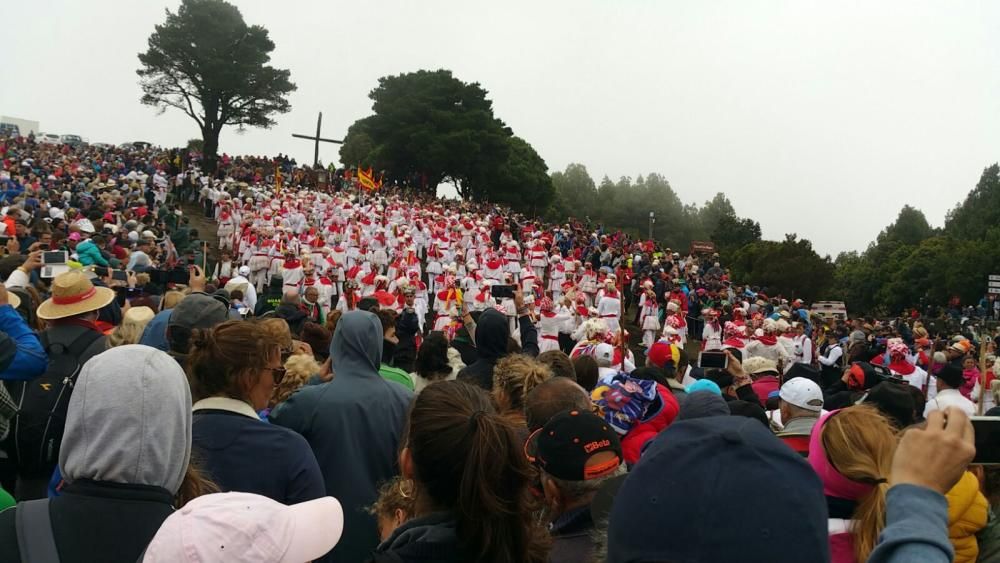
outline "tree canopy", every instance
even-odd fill
[[[964,201],[949,212],[943,229],[932,229],[922,212],[907,205],[902,208],[894,222],[884,229],[864,252],[842,253],[837,259],[833,295],[846,301],[849,310],[875,314],[898,314],[911,307],[930,305],[940,306],[957,296],[963,304],[974,304],[985,294],[987,275],[1000,273],[1000,215],[1000,168],[995,163],[984,170],[980,180]]]
[[[564,170],[552,173],[554,196],[547,213],[549,220],[561,222],[567,217],[590,221],[614,229],[621,229],[643,239],[649,236],[650,217],[648,213],[653,212],[652,237],[671,249],[686,250],[692,240],[713,240],[724,255],[761,238],[760,225],[752,220],[738,217],[732,204],[724,194],[719,193],[701,206],[683,203],[663,176],[656,173],[635,177],[623,177],[615,182],[606,177],[597,186],[583,164],[571,163]]]
[[[787,298],[800,298],[810,301],[822,298],[832,283],[835,267],[828,257],[820,257],[814,250],[810,241],[801,238],[789,233],[783,241],[756,241],[741,248],[734,253],[730,263],[735,279],[768,288],[771,295],[781,294]]]
[[[544,161],[526,141],[518,137],[495,115],[486,91],[477,83],[466,83],[454,77],[449,70],[425,70],[380,78],[378,85],[369,95],[374,113],[357,121],[350,127],[340,152],[341,160],[346,166],[358,165],[380,169],[397,178],[420,178],[419,186],[433,192],[441,182],[453,182],[460,196],[466,199],[507,203],[520,212],[540,213],[546,209],[554,196],[554,189]]]
[[[1000,273],[1000,165],[987,167],[975,189],[949,214],[944,229],[932,228],[922,211],[905,204],[896,217],[863,252],[843,252],[834,260],[817,254],[809,241],[790,233],[783,241],[763,241],[759,222],[738,216],[730,200],[720,192],[700,206],[682,202],[664,177],[656,173],[613,181],[605,176],[597,185],[582,164],[570,164],[565,170],[552,173],[554,196],[546,216],[562,223],[569,216],[611,229],[621,229],[641,239],[648,237],[649,212],[654,211],[653,238],[666,247],[683,252],[692,240],[712,240],[737,281],[768,287],[771,293],[810,299],[843,299],[852,313],[884,315],[901,313],[904,309],[922,304],[942,305],[956,295],[964,304],[974,304],[984,295],[987,275]]]
[[[143,92],[141,103],[159,108],[161,112],[172,107],[180,110],[197,122],[203,137],[206,167],[214,169],[220,132],[225,125],[244,127],[271,127],[274,123],[272,116],[291,110],[286,96],[297,88],[290,79],[290,71],[269,66],[270,56],[275,47],[265,28],[259,25],[248,26],[237,7],[222,0],[183,0],[176,13],[166,10],[166,22],[156,26],[148,41],[148,50],[138,55],[141,66],[137,71]]]
[[[991,226],[1000,225],[1000,165],[994,163],[983,171],[979,182],[962,203],[950,211],[946,220],[945,231],[954,236],[968,239],[983,238]]]

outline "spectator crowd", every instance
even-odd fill
[[[811,313],[806,303],[733,279],[717,254],[683,253],[575,219],[554,226],[491,205],[426,198],[396,186],[379,191],[317,187],[309,172],[285,157],[223,157],[218,172],[201,174],[197,154],[176,150],[45,145],[23,138],[0,138],[0,199],[5,253],[0,264],[0,510],[0,561],[536,562],[747,561],[823,562],[1000,561],[1000,478],[969,418],[1000,414],[994,336],[963,327],[926,325],[915,317],[888,320],[829,318]],[[213,225],[204,237],[193,224]]]

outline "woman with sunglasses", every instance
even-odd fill
[[[275,388],[283,379],[285,372],[281,347],[260,324],[242,321],[228,321],[207,330],[196,330],[192,336],[188,367],[188,377],[195,402],[193,408],[193,455],[224,492],[233,491],[259,494],[285,504],[293,504],[325,496],[325,485],[314,454],[305,439],[294,431],[262,421],[258,413],[266,408]]]

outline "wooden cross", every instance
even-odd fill
[[[343,140],[326,139],[321,137],[322,112],[320,111],[317,122],[317,127],[315,136],[311,136],[298,134],[292,134],[293,137],[298,138],[313,140],[315,144],[314,151],[314,163],[313,167],[316,168],[318,165],[319,141],[339,144],[343,144]]]

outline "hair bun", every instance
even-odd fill
[[[191,336],[190,343],[193,347],[200,349],[207,349],[213,347],[215,343],[213,334],[211,329],[194,329]]]

